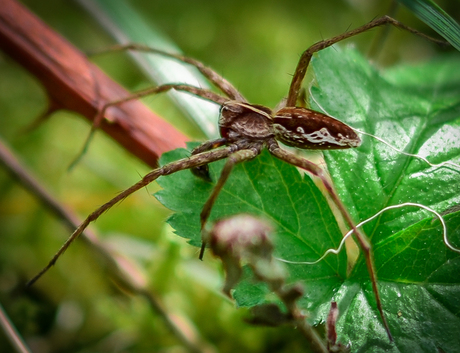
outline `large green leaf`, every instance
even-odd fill
[[[314,90],[314,100],[330,114],[362,130],[384,138],[396,147],[409,153],[422,155],[434,163],[450,161],[459,162],[460,152],[460,88],[459,57],[452,56],[423,65],[400,67],[381,73],[367,64],[357,53],[348,51],[346,56],[326,51],[314,63],[319,89]],[[431,218],[409,227],[426,216],[425,212],[409,207],[385,213],[375,221],[364,227],[374,246],[375,259],[383,302],[396,342],[393,351],[405,351],[418,347],[417,351],[436,352],[436,347],[449,351],[455,350],[460,341],[454,332],[460,328],[459,307],[459,255],[449,250],[442,241],[442,231],[439,222],[432,224]],[[330,172],[342,198],[356,220],[366,219],[384,207],[405,202],[421,203],[441,212],[460,203],[459,171],[451,168],[433,168],[424,162],[399,153],[371,138],[365,136],[363,146],[357,150],[327,153],[326,158]],[[384,332],[370,318],[376,314],[372,292],[363,287],[356,293],[341,321],[344,339],[350,339],[359,345],[368,345],[378,337],[384,342]],[[361,257],[344,287],[353,287],[356,281],[366,283],[367,270]],[[458,247],[460,243],[458,230],[460,222],[458,216],[449,218],[449,237]],[[362,325],[360,330],[348,323],[356,322],[358,312]],[[337,98],[336,87],[344,87]],[[329,98],[335,96],[341,103]]]
[[[460,327],[460,255],[448,249],[443,242],[440,221],[433,220],[433,216],[412,206],[385,213],[364,227],[374,247],[375,261],[383,305],[395,340],[394,344],[389,343],[377,311],[366,266],[360,256],[351,271],[347,272],[347,260],[344,252],[337,256],[331,255],[317,265],[287,265],[291,281],[303,282],[307,291],[301,305],[311,312],[310,321],[318,324],[324,321],[332,299],[338,302],[341,316],[338,322],[340,341],[351,344],[352,351],[430,352],[455,351],[460,344],[458,334]],[[341,51],[336,48],[320,52],[313,62],[317,84],[312,90],[313,102],[321,109],[357,128],[384,138],[393,145],[410,153],[418,153],[436,163],[460,160],[460,58],[453,56],[415,67],[408,66],[380,72],[353,50]],[[294,261],[309,261],[317,259],[326,249],[337,246],[342,236],[325,199],[308,176],[301,176],[295,168],[277,160],[264,151],[260,157],[236,167],[212,211],[211,220],[242,212],[261,215],[272,221],[276,229],[276,251],[278,257]],[[434,168],[419,160],[398,153],[370,137],[363,137],[363,145],[358,149],[325,153],[328,167],[341,198],[356,221],[364,220],[387,206],[407,202],[419,202],[440,212],[460,203],[460,172],[454,168]],[[213,185],[193,177],[188,170],[158,180],[163,190],[156,194],[157,198],[175,212],[169,221],[177,234],[190,240],[193,245],[200,245],[199,215]],[[267,300],[265,287],[246,280],[234,293],[238,304],[250,306]],[[446,215],[450,242],[460,247],[460,214]],[[188,151],[178,150],[164,156],[163,163],[186,156]],[[214,180],[218,177],[223,161],[210,165]]]

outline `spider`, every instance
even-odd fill
[[[42,271],[29,281],[28,285],[33,284],[52,266],[75,239],[85,230],[88,225],[117,203],[160,177],[187,169],[200,178],[211,181],[207,164],[226,158],[226,162],[219,178],[203,208],[200,217],[201,227],[203,231],[217,197],[235,165],[253,159],[265,148],[274,156],[283,161],[306,171],[320,180],[345,221],[353,231],[364,255],[381,319],[390,340],[393,340],[384,314],[377,285],[377,279],[374,267],[371,246],[365,235],[356,228],[353,220],[321,167],[280,147],[278,142],[301,149],[315,149],[324,150],[353,148],[360,146],[361,140],[352,128],[336,119],[322,113],[303,107],[296,106],[301,90],[301,86],[313,54],[338,42],[379,26],[389,24],[440,44],[445,42],[434,39],[406,26],[393,18],[384,16],[355,29],[329,39],[317,42],[305,51],[301,56],[292,79],[288,95],[283,107],[274,111],[264,106],[249,103],[230,83],[218,74],[195,59],[137,45],[120,46],[117,48],[145,51],[165,56],[194,66],[225,95],[221,95],[212,91],[178,83],[166,84],[136,93],[123,99],[110,103],[103,107],[96,117],[92,129],[94,131],[102,119],[107,108],[150,94],[155,94],[173,89],[189,93],[220,105],[221,109],[219,120],[220,138],[202,143],[192,151],[190,157],[172,162],[150,172],[138,182],[122,192],[90,214],[68,239]],[[204,238],[198,258],[202,259],[206,246]]]

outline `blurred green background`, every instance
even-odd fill
[[[99,258],[80,241],[72,245],[56,266],[28,291],[24,291],[24,283],[46,264],[69,234],[68,230],[1,168],[0,171],[0,302],[34,352],[181,352],[186,351],[144,299],[125,293],[111,281]],[[362,0],[282,1],[235,1],[219,2],[208,0],[188,1],[184,0],[150,1],[128,1],[146,22],[164,34],[186,54],[207,64],[232,82],[252,102],[274,107],[285,95],[300,54],[312,43],[341,33],[387,13],[391,2]],[[147,190],[139,192],[111,210],[96,223],[95,228],[107,246],[131,262],[133,276],[141,276],[182,328],[203,343],[204,351],[235,352],[305,352],[306,341],[290,328],[263,328],[250,326],[243,321],[246,311],[237,308],[220,293],[222,275],[219,264],[208,255],[203,263],[197,260],[197,250],[175,236],[165,223],[168,213],[151,195],[158,188],[152,184]],[[50,191],[65,205],[83,217],[133,183],[150,169],[128,154],[102,133],[98,133],[81,163],[70,173],[66,169],[80,149],[90,129],[86,120],[70,112],[58,112],[33,131],[23,131],[47,106],[46,95],[36,80],[4,54],[0,52],[0,135]],[[76,3],[68,0],[30,1],[23,3],[76,46],[85,51],[104,48],[115,42],[101,28],[99,24]],[[440,54],[435,46],[401,31],[392,30],[385,43],[376,43],[382,50],[375,64],[383,67],[401,62],[419,62]],[[130,90],[152,86],[126,54],[113,54],[93,59],[112,77]],[[166,96],[143,99],[157,112],[194,140],[205,140],[204,134],[172,105]],[[426,33],[435,34],[407,10],[400,8],[396,15],[399,20]],[[379,30],[375,30],[348,41],[366,53]],[[437,1],[453,18],[460,18],[459,2]],[[4,335],[0,334],[0,352],[12,351]]]

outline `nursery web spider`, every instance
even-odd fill
[[[283,161],[300,168],[319,178],[347,224],[354,232],[357,240],[364,254],[379,312],[389,338],[392,338],[382,307],[378,288],[371,247],[365,235],[355,228],[355,224],[327,177],[319,166],[279,147],[278,141],[287,145],[303,149],[341,149],[357,147],[361,142],[356,133],[347,125],[327,115],[302,107],[296,107],[302,83],[313,54],[338,42],[379,26],[390,24],[435,42],[444,43],[420,33],[387,16],[369,22],[358,28],[329,39],[320,41],[310,47],[302,54],[292,79],[286,102],[283,108],[275,111],[260,105],[251,104],[226,80],[206,66],[194,59],[136,45],[121,46],[117,48],[139,50],[159,54],[194,66],[226,96],[221,95],[208,90],[178,83],[166,84],[139,92],[133,95],[106,105],[99,113],[94,122],[93,129],[97,127],[108,107],[120,104],[150,94],[155,94],[173,89],[187,92],[220,105],[221,113],[219,120],[220,138],[205,142],[193,150],[190,157],[175,161],[154,170],[146,175],[138,182],[122,192],[90,214],[68,239],[45,268],[30,281],[29,285],[39,279],[57,260],[67,248],[85,229],[88,225],[121,200],[160,177],[190,168],[193,174],[206,180],[210,180],[207,164],[223,159],[228,158],[218,180],[201,213],[201,230],[205,226],[216,199],[235,165],[254,158],[265,148],[273,155]],[[198,258],[202,258],[206,245],[204,241]]]

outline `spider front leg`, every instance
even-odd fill
[[[230,146],[217,150],[208,151],[175,161],[154,170],[147,174],[138,182],[122,192],[103,205],[98,208],[87,217],[70,236],[63,245],[53,257],[46,267],[45,267],[27,283],[27,287],[31,285],[35,282],[54,265],[59,258],[79,235],[81,235],[88,226],[91,223],[98,219],[102,214],[121,201],[138,190],[146,186],[161,176],[169,175],[179,171],[196,167],[210,163],[227,157],[234,152],[234,147]]]
[[[313,54],[319,51],[331,46],[336,43],[367,31],[373,28],[389,24],[396,27],[407,31],[440,45],[449,45],[449,43],[426,35],[414,29],[409,27],[394,19],[388,16],[383,16],[353,30],[348,31],[335,37],[318,42],[311,46],[302,54],[295,71],[290,87],[286,104],[287,107],[294,107],[298,99],[301,86]]]
[[[202,235],[213,206],[218,196],[229,176],[234,166],[239,163],[252,159],[260,154],[261,148],[262,146],[256,143],[253,147],[246,149],[239,150],[230,155],[212,192],[210,196],[207,200],[200,215],[201,227]],[[201,251],[200,249],[199,259],[202,260],[206,246],[207,242],[206,237],[203,237],[202,242]],[[227,148],[232,148],[236,149],[239,147],[236,145],[232,145]]]
[[[164,84],[157,87],[150,88],[136,92],[131,95],[109,103],[103,106],[95,117],[89,134],[81,150],[71,164],[69,170],[74,167],[85,153],[96,131],[109,108],[119,105],[126,102],[173,89],[180,91],[188,92],[194,95],[221,105],[229,100],[234,100],[240,102],[247,102],[243,95],[228,81],[213,70],[197,60],[182,55],[169,53],[142,45],[138,44],[129,44],[125,45],[116,45],[103,51],[92,53],[95,55],[114,51],[135,50],[165,56],[170,58],[196,67],[203,75],[207,79],[225,95],[224,97],[209,90],[196,87],[180,83]]]
[[[232,100],[243,102],[247,102],[243,95],[228,81],[216,72],[197,60],[183,55],[170,53],[140,44],[132,43],[130,44],[117,44],[102,51],[91,53],[95,55],[119,51],[125,51],[129,50],[161,55],[196,67],[207,79],[223,93]]]

